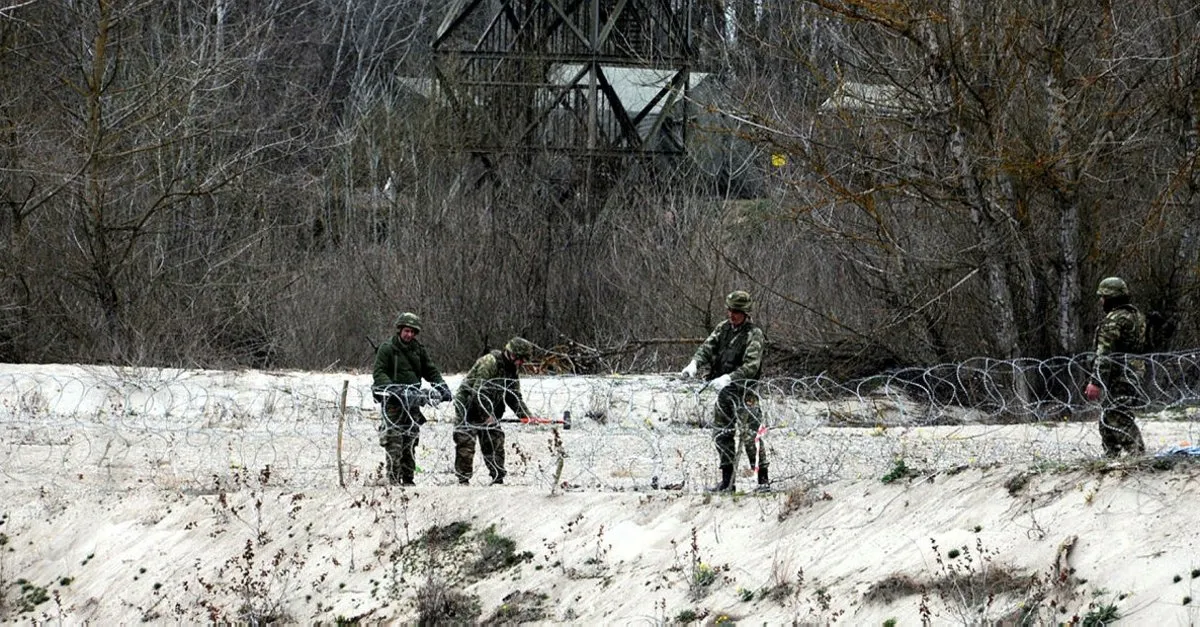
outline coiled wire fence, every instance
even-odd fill
[[[0,472],[9,480],[34,486],[69,480],[118,490],[135,483],[203,493],[250,479],[271,485],[309,489],[380,484],[384,456],[378,442],[379,411],[366,374],[197,370],[0,364]],[[839,382],[824,376],[765,379],[760,386],[762,413],[769,429],[762,441],[776,489],[815,485],[841,479],[885,476],[901,461],[911,471],[940,471],[975,465],[1056,465],[1098,457],[1101,450],[1095,424],[1100,407],[1082,398],[1092,354],[1042,360],[981,358]],[[598,376],[522,376],[520,383],[527,403],[538,416],[560,420],[569,414],[570,424],[505,424],[508,483],[555,490],[701,490],[718,474],[710,426],[717,392],[701,380],[680,379],[672,373]],[[1196,442],[1200,392],[1200,350],[1146,355],[1145,398],[1138,417],[1150,453]],[[419,486],[453,486],[453,406],[427,407],[417,452]],[[743,488],[751,486],[751,460],[741,457],[739,476]],[[477,455],[474,484],[486,484],[487,475]],[[446,380],[456,388],[460,377],[451,375]]]

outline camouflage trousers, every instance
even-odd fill
[[[415,416],[406,411],[397,403],[388,402],[383,409],[383,419],[381,423],[379,441],[385,452],[386,478],[389,483],[395,485],[413,485],[416,467],[415,450],[419,442],[420,428],[418,422],[419,416]]]
[[[1141,455],[1145,453],[1145,445],[1139,429],[1134,419],[1132,409],[1140,405],[1142,401],[1135,396],[1122,394],[1110,397],[1103,403],[1099,423],[1099,430],[1104,452],[1107,457],[1118,457],[1123,450],[1130,455]]]
[[[718,394],[713,423],[713,434],[720,466],[727,467],[735,467],[739,448],[743,450],[750,467],[766,468],[769,463],[766,443],[758,439],[758,432],[762,423],[761,410],[756,392],[736,385],[730,385]]]
[[[489,426],[469,423],[461,423],[455,427],[452,435],[455,446],[454,472],[460,484],[468,483],[473,473],[473,464],[477,439],[484,464],[494,482],[502,482],[506,474],[504,445],[505,441],[505,434],[498,424]]]

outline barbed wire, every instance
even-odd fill
[[[0,473],[17,482],[78,481],[112,489],[138,482],[179,490],[205,492],[258,482],[301,489],[376,484],[382,481],[383,451],[378,444],[379,409],[370,392],[370,375],[329,373],[206,371],[86,366],[3,366],[0,377]],[[759,386],[773,480],[781,487],[883,475],[901,459],[910,468],[929,472],[989,464],[1054,465],[1099,456],[1098,406],[1083,399],[1092,354],[1041,360],[980,358],[838,382],[826,376],[764,379]],[[710,428],[717,393],[703,381],[653,375],[527,376],[520,379],[527,405],[541,416],[558,419],[570,415],[571,425],[506,424],[509,484],[537,485],[548,490],[699,490],[716,476],[716,457]],[[1197,441],[1196,417],[1200,410],[1200,351],[1145,355],[1144,400],[1138,414],[1150,450]],[[419,486],[452,486],[454,408],[445,403],[428,409],[417,452]],[[749,464],[742,457],[740,475],[749,477]]]

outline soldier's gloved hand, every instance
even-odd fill
[[[425,397],[425,404],[426,404],[434,408],[436,408],[442,401],[441,395],[435,390],[430,390]]]
[[[698,365],[696,361],[692,360],[682,369],[681,374],[684,378],[691,378],[695,376],[697,371]]]
[[[731,382],[731,377],[729,374],[725,374],[718,377],[712,380],[711,384],[718,392],[728,386]]]
[[[452,395],[448,384],[443,382],[434,386],[434,390],[439,393],[441,402],[448,402],[452,400]]]
[[[1095,383],[1088,383],[1084,391],[1085,397],[1090,401],[1096,401],[1100,399],[1102,392],[1100,388]]]

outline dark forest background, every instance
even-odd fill
[[[723,317],[723,295],[741,287],[756,296],[755,319],[769,334],[771,374],[827,372],[835,378],[972,357],[1039,358],[1087,351],[1098,311],[1093,288],[1105,275],[1123,275],[1143,309],[1155,312],[1154,351],[1194,346],[1200,223],[1200,8],[1191,0],[1110,4],[1093,0],[696,2],[692,19],[699,69],[710,75],[695,95],[700,116],[689,156],[604,160],[535,153],[482,161],[457,149],[442,103],[417,96],[409,79],[431,77],[431,40],[451,0],[253,1],[39,0],[0,8],[0,361],[105,363],[191,367],[364,368],[399,311],[414,311],[426,320],[422,338],[448,372],[464,370],[477,355],[518,333],[551,350],[545,361],[579,371],[679,369],[698,341]]]

